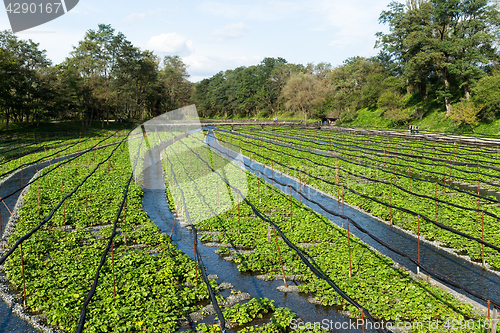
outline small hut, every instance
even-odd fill
[[[333,112],[330,112],[324,115],[321,119],[321,123],[324,124],[331,125],[336,123],[336,121],[340,119],[339,115]]]

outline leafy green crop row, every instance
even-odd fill
[[[19,153],[22,157],[3,163],[0,167],[0,174],[4,173],[19,167],[25,164],[30,164],[35,161],[42,159],[55,153],[56,154],[46,159],[53,159],[90,148],[95,144],[113,133],[109,132],[105,132],[103,133],[97,133],[94,135],[87,138],[74,138],[62,141],[54,139],[54,141],[44,142],[36,145],[30,146],[28,152],[24,151],[22,147],[18,150],[12,152],[14,159]],[[103,145],[118,141],[124,138],[124,133],[118,133],[102,143]],[[68,149],[64,149],[70,146],[73,146]],[[0,178],[1,179],[9,175],[7,175]],[[37,151],[37,147],[42,149],[38,150]],[[29,151],[33,151],[33,153],[29,153]]]
[[[269,158],[284,164],[289,167],[299,169],[335,184],[343,185],[358,192],[392,205],[405,208],[480,239],[482,238],[493,245],[500,246],[500,227],[496,218],[473,211],[460,209],[443,203],[436,202],[433,197],[449,203],[471,208],[478,208],[478,203],[470,196],[464,193],[454,192],[441,188],[437,191],[436,184],[413,180],[407,177],[395,176],[388,173],[384,174],[382,164],[378,166],[380,170],[374,170],[360,163],[354,164],[331,155],[317,155],[310,152],[263,142],[259,140],[243,139],[239,136],[217,133],[224,140],[229,140],[237,145],[263,156],[263,158],[244,150],[243,152],[260,162],[270,165]],[[408,230],[418,233],[418,225],[416,217],[396,209],[392,209],[369,199],[357,195],[348,191],[344,191],[344,200],[348,203],[358,206],[374,215]],[[482,261],[482,248],[480,244],[447,231],[421,219],[420,228],[421,235],[431,240],[437,240],[444,246],[453,248],[461,254],[468,254],[473,260]],[[337,197],[341,196],[342,188],[308,176],[306,174],[277,165],[273,169],[290,174],[303,181]],[[496,250],[485,247],[484,253],[485,261],[495,268],[500,268],[500,259]],[[388,184],[376,183],[365,179],[360,176],[385,181],[397,185],[412,192],[430,197],[429,199],[414,196]],[[482,204],[481,209],[500,216],[500,210],[499,206]],[[303,159],[304,158],[332,167],[331,168],[319,167]],[[273,151],[266,148],[271,148],[280,152]]]
[[[393,266],[392,261],[382,256],[351,235],[350,240],[352,271],[352,278],[349,278],[349,243],[346,230],[337,227],[296,200],[292,200],[293,212],[290,217],[290,198],[253,176],[247,175],[247,199],[254,204],[260,211],[273,220],[293,243],[312,243],[310,247],[304,247],[303,251],[346,293],[368,309],[378,320],[403,321],[419,321],[436,320],[445,321],[451,318],[474,318],[471,307],[456,300],[444,291],[431,287],[428,283],[414,280],[405,272]],[[236,203],[233,208],[222,214],[200,222],[196,226],[198,230],[222,231],[217,235],[211,237],[213,241],[232,244],[235,248],[242,246],[254,251],[235,254],[233,260],[237,264],[240,271],[280,276],[281,272],[277,246],[272,232],[268,240],[268,225],[255,216],[250,207],[243,203]],[[317,278],[304,264],[293,250],[289,249],[283,241],[279,240],[281,256],[286,273],[300,276],[303,282],[300,286],[301,291],[315,293],[315,297],[323,304],[350,311],[353,317],[360,316],[359,312],[336,294],[324,281]],[[187,174],[195,175],[196,166],[193,155],[184,165]],[[216,170],[221,171],[217,166],[220,158],[217,154],[211,153],[210,160]],[[207,185],[215,188],[216,184],[207,180]],[[237,181],[228,179],[231,184],[237,186]],[[229,190],[226,185],[219,193]],[[236,191],[231,191],[234,201]]]
[[[166,235],[160,233],[154,224],[141,209],[141,189],[133,184],[119,220],[119,232],[114,241],[113,254],[109,254],[102,269],[96,293],[89,306],[86,318],[85,332],[173,332],[179,327],[176,320],[199,308],[202,301],[208,298],[206,286],[192,287],[200,275],[193,261],[174,246]],[[56,213],[49,223],[22,245],[28,311],[42,315],[48,323],[66,331],[74,331],[84,299],[89,291],[101,256],[112,230],[112,226],[131,167],[126,144],[122,144],[108,163],[104,164]],[[102,160],[109,154],[114,147],[108,147],[83,156],[53,172],[32,185],[26,196],[15,231],[9,240],[9,245],[40,222],[54,206]],[[20,252],[18,248],[5,264],[7,277],[22,296],[23,290]],[[217,290],[217,283],[211,279],[212,287]],[[115,273],[113,288],[113,264]]]

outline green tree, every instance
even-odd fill
[[[307,73],[302,73],[293,73],[282,91],[281,97],[285,100],[285,107],[290,110],[302,113],[305,119],[305,123],[307,123],[307,116],[316,105],[324,100],[327,93],[327,89],[317,77]]]
[[[412,1],[405,5],[393,1],[389,6],[389,10],[382,12],[380,22],[389,24],[390,34],[377,33],[378,40],[376,46],[389,55],[403,68],[403,74],[409,87],[413,85],[418,87],[423,98],[427,96],[427,83],[436,81],[436,96],[443,100],[447,111],[447,115],[451,115],[451,102],[461,97],[468,99],[470,90],[478,79],[485,74],[485,69],[496,57],[494,43],[498,36],[499,18],[498,10],[486,0],[431,0],[427,1]]]

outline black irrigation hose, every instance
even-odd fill
[[[458,235],[475,241],[488,247],[500,252],[500,247],[494,245],[484,241],[478,238],[474,237],[438,222],[433,220],[429,218],[424,215],[417,213],[405,208],[403,208],[386,203],[371,197],[358,192],[342,184],[339,184],[325,180],[323,178],[314,176],[302,170],[285,165],[270,158],[263,157],[259,154],[255,153],[254,154],[279,165],[292,170],[303,173],[305,175],[310,177],[321,181],[334,186],[340,186],[354,194],[359,196],[370,200],[390,208],[393,208],[408,214],[415,216],[420,216],[425,220],[443,229]]]
[[[109,136],[98,142],[92,147],[79,153],[76,153],[77,155],[62,162],[61,162],[57,165],[56,165],[50,170],[39,176],[35,179],[31,181],[12,192],[6,196],[1,198],[2,199],[4,200],[10,197],[16,193],[22,190],[26,187],[39,180],[39,179],[44,177],[51,172],[60,166],[66,164],[83,155],[93,150],[101,143],[107,140],[116,134],[116,131],[115,133]],[[119,144],[123,143],[124,139]],[[129,133],[126,137],[128,137]]]
[[[288,239],[277,225],[269,219],[261,214],[259,210],[241,193],[241,191],[233,186],[225,179],[194,151],[182,141],[181,142],[189,149],[215,173],[230,187],[238,193],[238,194],[252,210],[262,221],[266,222],[275,228],[275,229],[280,235],[284,242],[297,253],[306,266],[319,278],[324,280],[344,299],[361,311],[363,315],[367,317],[372,323],[376,323],[376,320],[371,315],[368,310],[363,307],[353,299],[350,297],[342,290],[327,276],[319,269],[313,265],[299,249]],[[383,328],[379,328],[378,330],[385,333],[391,331],[384,330]]]
[[[46,156],[43,157],[35,161],[27,163],[25,163],[11,170],[0,175],[0,178],[16,171],[27,166],[37,163],[43,160],[53,156],[70,148],[80,143],[81,142],[77,142],[63,149],[53,153],[53,154]],[[87,140],[83,141],[84,142]]]
[[[383,246],[397,254],[408,259],[423,270],[427,272],[432,276],[439,280],[464,291],[486,302],[490,301],[485,297],[449,278],[437,272],[423,264],[406,253],[390,245],[363,228],[351,218],[345,215],[337,213],[324,206],[318,202],[311,199],[303,195],[295,186],[283,183],[276,179],[276,178],[265,175],[265,177],[284,187],[292,188],[298,195],[310,202],[318,206],[325,211],[332,215],[348,220],[359,230],[364,233]],[[257,170],[246,163],[243,163],[256,174]],[[500,308],[500,304],[490,300],[492,304]],[[214,147],[210,147],[215,149],[220,153],[222,152]]]
[[[90,139],[91,138],[87,138],[87,139],[81,142],[76,142],[73,144],[63,149],[53,153],[53,154],[46,156],[43,157],[35,161],[28,163],[23,164],[7,172],[0,175],[0,178],[13,172],[19,169],[39,162],[43,160],[53,156],[59,153],[69,149],[80,143],[83,143]],[[117,133],[115,131],[115,133],[113,135]]]
[[[471,192],[467,191],[436,181],[425,179],[418,178],[405,175],[378,168],[375,168],[383,172],[401,176],[406,178],[410,178],[421,181],[425,182],[436,183],[443,187],[445,187],[453,190],[459,192],[478,198],[492,202],[496,203],[500,203],[500,200],[494,199]],[[303,152],[307,152],[315,155],[324,157],[328,157],[329,155],[324,154],[320,153],[316,151],[298,146],[297,147],[291,144],[278,141],[276,142],[268,140],[265,138],[253,137],[247,134],[236,133],[237,135],[249,138],[249,139],[272,143],[275,145],[282,146],[298,150]],[[386,164],[398,166],[406,168],[410,167],[416,170],[427,172],[444,176],[448,176],[446,174],[438,172],[434,172],[422,169],[416,167],[403,165],[386,161],[384,163]],[[356,164],[353,161],[336,156],[347,163]],[[375,159],[364,156],[362,156],[366,159],[376,162],[379,162]],[[351,156],[354,158],[358,158],[358,156],[353,155],[345,153],[342,154],[346,156]],[[271,150],[273,150],[265,146],[254,144],[256,146]],[[229,133],[228,131],[220,129],[216,130]],[[453,177],[460,179],[468,179],[461,177]],[[301,158],[306,160],[313,161],[306,158]],[[374,167],[365,166],[365,167],[374,168]],[[486,182],[481,183],[492,184],[487,182]],[[291,156],[290,154],[284,153],[285,154]],[[426,163],[420,162],[424,164]]]
[[[21,243],[28,239],[51,219],[57,210],[61,207],[65,200],[72,196],[90,177],[94,174],[101,164],[103,164],[110,159],[113,154],[120,146],[125,140],[123,140],[115,147],[107,158],[101,162],[99,162],[92,172],[84,178],[82,182],[73,189],[69,194],[65,196],[51,212],[34,228],[29,232],[23,236],[19,238],[13,246],[5,255],[0,258],[0,267],[4,263],[6,259],[10,256]]]
[[[428,150],[439,151],[444,153],[448,155],[463,155],[467,156],[471,154],[464,153],[450,152],[436,148],[436,146],[424,143],[419,141],[419,143],[422,147],[422,151]],[[353,139],[351,138],[348,140],[357,142],[363,144],[368,144],[372,143],[376,145],[381,145],[385,144],[393,146],[395,145],[392,141],[388,140],[381,140],[379,141],[371,140]],[[491,149],[485,150],[476,150],[468,148],[471,145],[462,145],[466,147],[458,147],[460,150],[472,152],[481,156],[488,158],[490,158],[489,156],[482,154],[477,153],[479,152],[491,153],[495,153],[499,152]],[[317,137],[323,139],[332,139],[332,137],[323,135],[318,136],[305,134],[295,134],[299,137],[305,137],[303,138],[312,137]],[[396,145],[400,144],[400,147],[409,147],[416,148],[411,146],[404,144],[398,141]],[[451,149],[450,147],[442,145],[437,146],[444,149]],[[412,140],[420,139],[420,137],[411,137]],[[277,132],[282,132],[281,128],[280,130],[276,129]],[[417,149],[410,149],[414,151],[420,151]],[[334,139],[338,139],[337,137],[333,137]],[[272,131],[276,131],[273,128]]]
[[[209,282],[208,278],[205,271],[205,267],[202,261],[202,258],[198,249],[198,245],[197,230],[192,223],[186,203],[183,190],[179,185],[173,169],[173,165],[168,156],[168,153],[163,156],[165,156],[170,165],[170,170],[177,187],[180,190],[182,198],[184,209],[185,207],[186,216],[193,232],[194,248],[198,261],[202,275],[203,280],[207,287],[210,299],[216,313],[219,319],[222,332],[225,333],[225,328],[226,322]]]
[[[428,148],[423,148],[423,150],[436,150],[436,145],[432,145],[421,142],[421,139],[427,141],[437,143],[438,147],[445,148],[450,148],[445,145],[440,145],[440,140],[438,140],[424,136],[409,136],[407,137],[403,137],[402,139],[410,141],[411,140],[416,141],[418,138],[419,144],[423,147],[430,147]],[[477,153],[478,151],[488,153],[497,153],[498,151],[499,144],[497,144],[497,150],[489,149],[472,149],[466,148],[471,146],[471,142],[463,143],[459,143],[459,149],[466,151]],[[345,134],[355,136],[365,136],[369,135],[377,137],[390,137],[390,135],[381,134],[373,133],[374,134],[366,133],[352,133],[347,131],[343,131],[336,129],[335,130],[327,129],[327,131],[340,133],[339,135]],[[380,141],[372,140],[364,140],[349,138],[349,141],[362,142],[366,142],[373,143],[377,145],[383,145],[385,144],[393,146],[394,145],[393,141],[381,139]],[[310,136],[311,137],[327,138],[332,139],[332,137],[323,135],[296,134],[301,138]],[[256,126],[251,126],[252,130],[244,126],[240,126],[241,129],[250,131],[254,131],[263,132],[253,128]],[[272,128],[271,131],[280,133],[285,130],[281,128],[277,129]],[[316,129],[306,128],[301,128],[308,131],[316,131]],[[446,142],[446,144],[451,144],[452,142]],[[398,139],[402,137],[398,136],[395,138]],[[292,126],[291,128],[293,131],[294,129]],[[396,144],[400,143],[399,140]],[[268,133],[267,131],[262,133]],[[455,144],[458,142],[453,142]]]
[[[491,136],[486,134],[482,134],[481,133],[482,137],[474,136],[469,136],[453,134],[445,134],[428,130],[425,131],[430,133],[424,133],[416,134],[420,137],[430,141],[438,141],[454,143],[458,142],[460,144],[466,145],[470,145],[472,139],[485,139],[490,141],[494,140],[498,140],[499,136]],[[377,136],[392,137],[400,138],[415,137],[415,136],[406,134],[402,135],[407,130],[398,131],[394,131],[397,133],[395,134],[386,129],[384,130],[375,130],[354,128],[342,127],[332,127],[327,130],[336,131],[340,131],[356,135],[365,135],[367,134],[362,132],[367,132]],[[498,145],[498,142],[484,142],[482,143],[478,142],[476,143],[484,147],[494,147]]]
[[[0,166],[7,163],[15,161],[21,158],[35,153],[40,151],[45,148],[50,146],[43,145],[28,152],[24,152],[19,156],[6,160],[5,161],[0,163]],[[53,144],[60,144],[64,142],[65,141],[58,141]]]
[[[95,293],[99,278],[99,273],[106,260],[106,257],[112,245],[114,237],[116,236],[117,223],[123,209],[127,196],[131,181],[132,181],[139,157],[140,154],[138,153],[136,158],[135,165],[128,180],[127,184],[124,190],[123,197],[122,201],[118,210],[116,216],[113,226],[113,231],[109,238],[108,243],[101,257],[101,259],[96,272],[92,286],[85,300],[81,310],[80,316],[77,327],[75,333],[82,333],[85,322],[87,307]],[[119,146],[117,146],[106,160],[101,163],[103,163],[110,158],[113,153]],[[139,146],[139,152],[144,139],[143,137]]]
[[[314,164],[334,170],[337,169],[352,176],[364,179],[369,181],[388,185],[392,185],[404,192],[417,197],[428,199],[457,208],[461,209],[485,214],[496,219],[500,219],[500,217],[482,209],[471,208],[462,206],[439,199],[409,191],[394,183],[375,179],[353,173],[340,167],[335,167],[317,162],[305,157],[300,157],[296,156],[264,146],[253,144],[256,146],[260,147],[292,157],[292,158],[306,160]],[[434,181],[427,180],[409,176],[391,171],[382,169],[378,167],[364,165],[352,161],[348,161],[341,157],[336,156],[336,158],[348,163],[367,168],[378,170],[398,176],[415,180],[420,181],[435,183]],[[255,153],[252,150],[241,148],[251,153]],[[229,141],[221,139],[221,141],[231,144]],[[250,142],[240,139],[243,142],[248,143]],[[328,157],[330,156],[324,155],[321,157]],[[446,184],[445,186],[452,188]]]
[[[370,154],[381,157],[378,153],[384,152],[384,158],[386,153],[394,157],[407,161],[409,161],[400,157],[403,156],[418,159],[424,159],[439,162],[444,162],[446,161],[452,164],[462,166],[470,166],[472,164],[481,168],[491,170],[500,171],[498,167],[490,166],[483,164],[479,164],[479,162],[483,162],[496,164],[500,164],[498,163],[473,159],[466,159],[473,162],[451,161],[447,161],[446,159],[403,153],[391,151],[379,148],[369,148],[353,145],[322,141],[296,137],[290,135],[278,134],[272,134],[275,136],[289,138],[293,140],[309,142],[321,146],[328,146],[326,150],[330,150],[333,145],[347,149],[363,152],[365,154],[371,153]],[[453,167],[449,165],[427,163],[419,160],[420,164],[435,166],[444,166],[448,168],[467,173],[479,174],[500,179],[500,176],[473,171],[469,171]],[[277,142],[285,142],[289,144],[300,145],[310,148],[321,149],[316,147],[310,147],[299,143],[283,140]]]
[[[12,151],[19,150],[20,147],[24,147],[25,148],[34,145],[47,142],[51,140],[44,140],[46,141],[34,142],[23,145],[24,144],[17,145],[13,148],[5,151],[0,151],[1,152],[4,154]],[[0,165],[2,165],[10,161],[12,161],[17,159],[20,157],[16,157],[16,158],[9,159],[2,162]],[[35,151],[39,150],[44,147],[46,146],[44,145],[35,150],[28,153],[29,154],[33,153]],[[28,154],[24,154],[23,156],[27,155]],[[64,141],[60,141],[58,142],[62,142]]]

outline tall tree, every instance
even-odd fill
[[[305,123],[307,123],[307,116],[317,104],[324,100],[327,92],[326,88],[317,77],[307,73],[293,73],[282,91],[282,98],[286,100],[285,105],[287,109],[299,111],[305,116]]]
[[[431,79],[438,83],[436,87],[437,96],[443,100],[447,111],[448,116],[451,112],[451,101],[462,96],[468,99],[471,88],[480,77],[484,75],[484,70],[497,56],[495,49],[495,42],[498,36],[498,30],[500,22],[498,10],[486,0],[430,0],[426,1],[411,1],[406,6],[393,1],[389,6],[389,10],[382,12],[379,20],[383,23],[388,23],[390,28],[390,34],[377,33],[378,41],[376,46],[381,47],[386,54],[390,54],[395,61],[401,64],[408,85],[415,85],[419,87],[421,94],[424,99],[427,95],[426,85]]]

